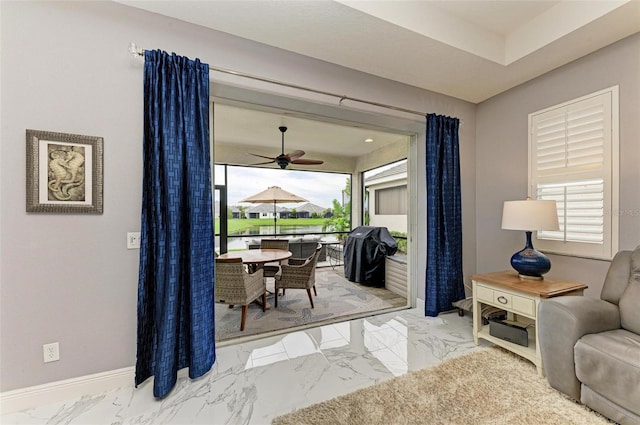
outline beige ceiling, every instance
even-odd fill
[[[498,1],[476,0],[430,1],[380,0],[373,1],[325,0],[206,0],[156,1],[122,0],[121,3],[340,65],[476,103],[482,101],[634,33],[640,31],[640,0],[623,1],[609,0]],[[260,160],[243,152],[275,156],[280,153],[281,136],[277,126],[285,125],[290,128],[285,135],[285,151],[300,149],[307,151],[305,158],[324,159],[328,156],[360,157],[382,146],[408,138],[399,135],[315,121],[280,113],[247,110],[228,105],[217,105],[215,111],[215,135],[217,143],[231,147],[236,154],[233,163],[252,163]],[[369,137],[374,139],[374,143],[363,143]]]
[[[284,135],[285,151],[303,150],[307,153],[303,159],[316,159],[312,154],[321,155],[323,160],[326,155],[359,157],[389,144],[400,142],[408,143],[408,136],[385,132],[303,118],[286,114],[253,110],[235,106],[216,104],[214,112],[214,132],[217,143],[231,144],[235,146],[243,145],[246,152],[269,156],[276,156],[281,153],[282,135],[278,127],[286,125],[287,129]],[[246,161],[253,163],[261,162],[264,160],[246,154]],[[370,138],[373,142],[364,142]]]
[[[155,1],[121,0],[125,4],[218,30],[308,56],[476,103],[488,98],[621,39],[640,30],[640,0],[489,1],[485,0],[424,1],[386,0],[367,1],[293,0],[242,0]]]

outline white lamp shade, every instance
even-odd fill
[[[508,201],[504,202],[502,218],[502,229],[513,230],[531,231],[546,230],[559,230],[556,201],[552,200],[528,200]]]

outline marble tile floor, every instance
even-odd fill
[[[149,382],[136,389],[132,387],[122,388],[99,394],[89,394],[77,399],[0,416],[1,424],[261,424],[269,424],[272,418],[309,405],[336,397],[412,371],[427,367],[476,349],[472,336],[471,316],[459,317],[456,312],[443,314],[436,318],[425,317],[422,311],[410,309],[300,331],[218,348],[216,364],[208,374],[196,381],[181,377],[170,395],[161,400],[154,400]]]

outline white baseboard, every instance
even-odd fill
[[[117,388],[133,386],[135,373],[134,366],[120,369],[39,385],[0,393],[0,413],[5,414],[44,405],[81,397],[82,395],[100,393]]]

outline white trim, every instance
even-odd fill
[[[612,94],[611,113],[612,111],[612,132],[611,136],[613,142],[611,148],[611,203],[615,211],[610,211],[611,217],[611,260],[619,249],[619,236],[620,200],[619,196],[620,190],[620,152],[619,148],[620,142],[619,129],[620,125],[619,104],[619,86],[617,85],[608,89]]]
[[[111,371],[93,374],[10,391],[0,393],[0,413],[4,414],[76,398],[89,394],[100,393],[122,387],[133,387],[135,372],[134,366]]]
[[[611,93],[615,93],[616,97],[618,95],[619,85],[615,85],[583,96],[573,99],[564,102],[559,104],[555,105],[536,111],[529,115],[535,115],[548,112],[556,109],[561,108],[593,98],[597,97],[603,94]],[[618,104],[616,101],[616,105]]]
[[[424,313],[425,311],[425,300],[420,298],[417,298],[416,301],[416,307],[415,305],[416,310],[417,310]]]
[[[418,278],[419,274],[418,269],[418,256],[420,239],[416,235],[418,227],[418,217],[420,209],[419,203],[418,168],[418,134],[412,134],[410,141],[407,162],[407,171],[409,198],[408,225],[407,239],[408,259],[408,277],[408,303],[409,307],[416,307],[416,301],[418,298]],[[424,301],[421,309],[424,311]]]

